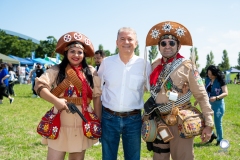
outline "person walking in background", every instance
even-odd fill
[[[32,97],[36,97],[38,95],[35,95],[34,87],[36,75],[37,64],[36,66],[34,63],[33,68],[30,72],[29,78],[31,79],[32,89],[33,94]]]
[[[98,71],[99,68],[101,63],[105,57],[105,54],[103,50],[97,50],[95,53],[94,58],[96,66],[95,69]]]
[[[217,136],[213,131],[211,138],[208,142],[209,143],[211,143],[214,139],[218,139],[217,140],[216,146],[218,146],[223,138],[223,133],[222,120],[225,112],[225,108],[224,97],[226,97],[228,94],[228,89],[225,80],[225,78],[221,71],[216,66],[212,65],[210,65],[207,69],[207,76],[205,80],[205,87],[208,94],[210,105],[211,103],[211,107],[214,112],[214,120]]]
[[[10,74],[9,81],[9,87],[8,85],[9,94],[12,96],[16,96],[15,92],[14,91],[14,87],[13,89],[15,82],[16,80],[17,82],[17,77],[15,72],[13,71],[13,67],[12,66],[10,67],[9,65],[9,76]]]
[[[102,134],[101,138],[102,148],[102,160],[116,160],[117,156],[120,139],[122,136],[122,141],[125,160],[140,160],[141,142],[141,128],[142,124],[141,115],[141,110],[143,107],[144,102],[143,100],[144,88],[147,88],[147,80],[151,71],[151,67],[148,61],[145,63],[144,59],[139,57],[134,54],[134,51],[138,44],[136,32],[132,29],[127,27],[123,27],[118,30],[116,44],[119,50],[118,54],[105,58],[102,62],[98,71],[98,75],[101,79],[102,86],[102,104],[103,108],[102,119]],[[146,76],[144,76],[144,72],[146,69]]]
[[[236,76],[237,82],[239,82],[240,78],[240,74],[239,72]]]
[[[20,76],[19,71],[20,73],[19,69],[20,71],[20,66],[16,66],[15,70],[16,68],[15,72],[17,77],[18,77],[18,81],[20,82],[19,78]]]
[[[29,78],[30,70],[28,66],[27,64],[25,67],[25,79],[28,85],[30,82]]]
[[[198,111],[191,105],[190,100],[192,94],[196,100],[200,100],[200,107],[204,117],[205,125],[201,134],[201,138],[202,142],[207,142],[211,136],[213,125],[214,127],[212,116],[213,112],[209,103],[207,94],[201,78],[193,62],[184,58],[179,52],[181,45],[185,45],[192,46],[192,41],[191,34],[185,26],[176,22],[166,21],[154,25],[149,31],[146,38],[146,46],[151,46],[158,45],[158,48],[162,57],[156,60],[152,65],[152,69],[153,71],[150,76],[150,85],[151,99],[156,103],[154,103],[148,107],[144,107],[145,111],[146,117],[150,116],[158,124],[165,127],[165,135],[157,134],[162,136],[162,139],[156,137],[153,142],[149,142],[148,147],[149,150],[153,150],[153,160],[170,160],[170,155],[173,160],[194,160],[194,152],[193,145],[194,135],[190,135],[190,137],[185,136],[181,126],[178,121],[177,116],[180,116],[180,113],[187,114]]]
[[[24,83],[25,73],[25,71],[23,75],[23,73],[20,65],[16,67],[16,75],[18,78],[18,80],[19,84],[23,84]]]
[[[42,68],[41,64],[39,64],[37,63],[35,71],[36,77],[34,78],[39,77],[44,73],[44,72]],[[38,97],[38,96],[35,90],[34,91],[35,82],[34,80],[33,87],[33,96],[31,97],[35,98]]]
[[[9,74],[7,68],[7,64],[3,63],[1,63],[0,66],[0,71],[1,69],[0,74],[0,104],[4,103],[2,102],[3,100],[3,96],[7,97],[9,99],[10,103],[10,104],[14,101],[14,97],[13,99],[9,94],[8,89],[9,81],[8,79],[10,75]]]
[[[64,57],[61,63],[50,68],[40,77],[35,79],[35,90],[41,98],[53,104],[55,109],[61,111],[61,125],[58,138],[54,140],[47,139],[43,139],[43,143],[48,145],[48,151],[47,160],[63,160],[67,151],[69,154],[69,159],[80,160],[84,159],[86,150],[92,146],[97,140],[90,139],[85,136],[83,132],[82,119],[76,114],[67,113],[68,108],[66,102],[71,102],[75,104],[80,111],[82,111],[83,107],[90,112],[93,110],[90,104],[92,99],[93,101],[94,111],[98,117],[101,117],[101,105],[100,98],[101,94],[100,85],[100,80],[95,69],[87,64],[86,57],[94,57],[94,49],[90,40],[83,34],[76,32],[69,32],[60,37],[57,43],[56,52],[63,55]],[[52,92],[56,93],[56,90],[59,96],[55,96]]]

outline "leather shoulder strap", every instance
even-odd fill
[[[70,84],[72,84],[77,87],[77,88],[80,92],[82,89],[82,83],[77,76],[76,72],[69,66],[71,65],[69,65],[67,66],[65,72],[66,70],[67,77],[55,88],[51,90],[51,93],[58,97],[59,97],[62,92],[63,94],[63,90],[64,92],[68,86],[69,87]]]

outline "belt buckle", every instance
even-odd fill
[[[126,117],[130,115],[129,112],[121,112],[123,113],[119,112],[118,116],[122,118]]]

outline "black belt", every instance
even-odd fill
[[[153,147],[153,152],[158,153],[166,153],[170,152],[170,148],[164,149],[154,146]]]
[[[159,147],[155,146],[153,146],[153,143],[156,144],[169,144],[169,142],[165,143],[162,141],[164,140],[160,140],[156,139],[153,141],[155,142],[147,142],[147,149],[150,151],[154,150],[153,151],[153,152],[161,154],[159,153],[166,153],[170,152],[170,148],[163,149]]]
[[[125,117],[138,114],[142,112],[141,111],[140,109],[136,109],[132,111],[126,112],[117,112],[113,111],[108,108],[104,107],[104,110],[114,115],[121,117]]]
[[[161,154],[159,153],[169,153],[170,152],[170,148],[168,148],[164,149],[156,146],[153,146],[153,143],[156,144],[169,144],[169,142],[165,143],[162,141],[164,140],[161,140],[155,139],[154,142],[150,142],[152,143],[150,144],[147,143],[147,146],[149,151],[153,150],[153,152]]]

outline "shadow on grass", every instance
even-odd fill
[[[44,145],[40,142],[36,142],[32,144],[35,146],[46,146]]]
[[[194,143],[194,147],[206,147],[214,145],[211,143],[208,144],[204,143]]]
[[[18,96],[16,97],[23,98],[33,98],[31,96],[33,95],[28,95],[30,96],[26,95],[28,96]]]

